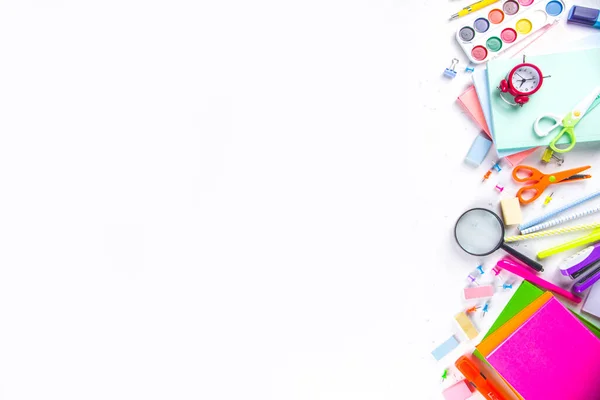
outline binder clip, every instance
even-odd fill
[[[442,74],[446,77],[451,79],[455,78],[457,73],[456,72],[454,68],[459,62],[459,60],[455,58],[453,58],[452,61],[451,66],[445,69],[444,73]]]
[[[559,166],[561,166],[564,162],[564,158],[557,155],[554,152],[550,147],[547,147],[544,151],[543,155],[542,156],[541,161],[545,163],[550,163],[553,159],[557,164]]]

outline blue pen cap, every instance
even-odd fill
[[[586,7],[578,6],[573,6],[570,11],[568,17],[568,22],[573,23],[594,27],[600,29],[600,10]]]

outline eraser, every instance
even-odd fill
[[[494,293],[494,287],[490,285],[485,286],[471,287],[464,289],[464,296],[466,300],[473,299],[484,298],[488,297],[492,297]]]
[[[523,221],[519,199],[516,197],[512,198],[502,199],[500,203],[501,206],[504,223],[508,226],[521,224]]]
[[[466,314],[462,312],[455,315],[455,319],[463,332],[464,332],[468,339],[471,340],[475,338],[479,333],[475,326],[474,326],[472,322]]]
[[[439,361],[441,359],[459,346],[458,340],[453,336],[452,336],[432,351],[431,353],[434,358]]]
[[[465,162],[471,165],[475,166],[479,166],[483,162],[487,155],[491,147],[492,143],[489,139],[480,134],[475,138],[472,144],[470,149],[467,154],[465,158]]]
[[[465,400],[472,396],[472,393],[465,379],[461,381],[446,389],[442,393],[445,400]]]

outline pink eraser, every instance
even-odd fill
[[[494,293],[494,287],[490,285],[485,286],[471,287],[464,289],[464,295],[465,299],[475,299],[479,298],[492,297]]]
[[[467,380],[463,380],[450,387],[443,391],[443,395],[446,400],[465,400],[472,396],[472,393],[466,381]]]

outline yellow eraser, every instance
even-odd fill
[[[479,332],[478,331],[469,318],[463,311],[455,315],[455,319],[462,330],[465,334],[470,341],[477,336]]]
[[[521,224],[523,221],[520,205],[519,199],[517,197],[504,199],[500,201],[504,222],[508,226]]]

